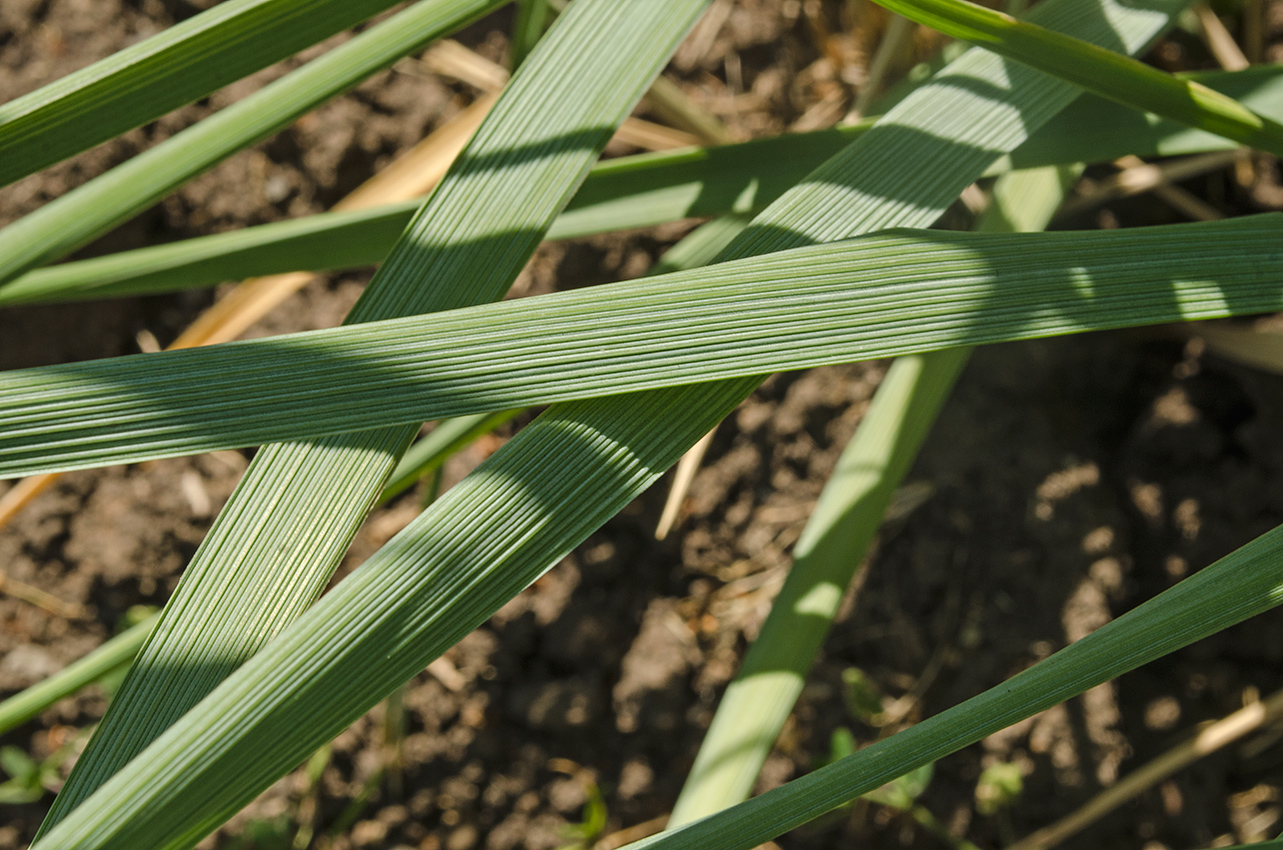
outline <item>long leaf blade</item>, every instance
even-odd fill
[[[675,830],[626,846],[633,848],[736,850],[751,848],[922,765],[937,760],[1010,725],[1128,671],[1275,606],[1283,602],[1283,526],[1265,534],[1073,644],[992,689],[840,761],[738,805]]]
[[[8,732],[40,713],[61,699],[71,695],[110,672],[127,664],[136,656],[158,618],[158,614],[152,614],[50,677],[0,702],[0,733]]]
[[[904,232],[800,249],[620,284],[441,313],[194,349],[0,373],[0,476],[120,463],[476,413],[930,350],[1101,329],[1260,312],[1283,307],[1275,282],[1283,263],[1283,214],[1274,213],[1222,222],[1114,231],[997,235]]]
[[[229,0],[175,25],[154,36],[0,107],[0,187],[145,123],[305,48],[394,5],[396,0]]]

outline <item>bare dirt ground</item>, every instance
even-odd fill
[[[886,368],[876,362],[775,376],[720,428],[677,532],[662,544],[652,538],[667,481],[648,492],[450,653],[444,674],[423,673],[404,690],[406,725],[401,756],[389,757],[382,706],[339,737],[328,760],[283,779],[206,846],[288,848],[302,823],[314,848],[545,849],[594,842],[668,813],[724,686],[766,612],[812,504]],[[1283,379],[1219,360],[1165,330],[995,346],[975,355],[911,474],[903,506],[861,572],[801,701],[764,771],[762,790],[805,773],[828,757],[836,729],[865,744],[993,686],[1283,520]],[[1283,686],[1283,615],[1253,619],[941,761],[921,801],[952,834],[993,849],[1052,821],[1210,720]],[[0,534],[0,569],[85,611],[68,618],[0,594],[0,695],[36,682],[108,638],[130,605],[163,604],[251,453],[225,453],[70,474]],[[86,256],[321,211],[470,102],[477,92],[404,62],[212,171],[81,253]],[[667,73],[744,138],[826,125],[842,116],[883,20],[856,4],[719,0]],[[1205,759],[1064,844],[1071,848],[1195,848],[1274,836],[1282,827],[1283,754],[1276,729]],[[191,0],[0,0],[0,99],[13,98],[208,6]],[[168,343],[215,295],[213,292],[0,311],[0,369],[132,353],[143,330]],[[321,47],[0,193],[0,224],[10,221],[320,53]],[[542,247],[520,287],[528,294],[639,275],[690,223]],[[863,802],[780,839],[781,848],[944,847],[944,841],[895,811]],[[252,332],[256,335],[335,325],[370,275],[366,270],[320,278]],[[77,742],[105,709],[106,693],[91,687],[0,741],[43,759]],[[1231,169],[1185,185],[1230,215],[1259,211],[1278,201],[1276,167],[1260,162],[1246,181]],[[1026,788],[1014,808],[995,817],[978,814],[973,796],[980,770],[996,760],[1019,764]],[[860,669],[904,711],[890,730],[866,726],[844,705],[843,673]],[[1064,227],[1125,226],[1181,220],[1167,206],[1143,197],[1057,224]],[[349,571],[417,512],[413,493],[372,515],[342,570]],[[25,806],[0,805],[0,850],[28,844],[52,796]],[[503,59],[510,12],[472,25],[457,38],[493,60]],[[1156,54],[1170,67],[1209,67],[1197,41],[1179,33]],[[494,450],[527,416],[458,456],[447,469],[448,485]],[[1267,46],[1283,31],[1283,3],[1267,3]]]

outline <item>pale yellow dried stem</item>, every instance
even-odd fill
[[[1061,210],[1060,215],[1068,215],[1083,212],[1106,202],[1155,190],[1162,186],[1227,167],[1246,154],[1244,150],[1240,149],[1196,155],[1158,164],[1150,164],[1131,157],[1118,161],[1125,166],[1120,173],[1112,178],[1102,181],[1091,191],[1067,203]]]
[[[29,584],[13,579],[0,570],[0,592],[29,603],[59,617],[70,619],[82,619],[85,615],[85,611],[79,604],[66,602],[57,597]]]
[[[440,180],[497,99],[498,94],[487,94],[336,204],[335,211],[364,209],[410,199],[425,194]],[[248,279],[204,313],[168,347],[172,350],[228,341],[237,337],[275,307],[314,278],[311,272],[295,272]]]
[[[1181,187],[1168,182],[1158,182],[1151,190],[1155,196],[1193,220],[1209,221],[1225,219],[1224,214],[1197,196]],[[1151,167],[1137,156],[1130,155],[1115,161],[1118,165],[1126,170],[1138,169],[1147,170]]]
[[[487,92],[502,88],[508,80],[509,71],[501,65],[483,57],[454,40],[445,39],[438,42],[424,54],[420,61],[424,68],[434,73],[451,77]]]
[[[1225,69],[1231,71],[1240,71],[1249,67],[1251,63],[1223,23],[1207,3],[1199,1],[1193,8],[1203,35],[1203,40],[1218,63]]]
[[[1262,701],[1255,702],[1204,728],[1192,738],[1174,747],[1094,797],[1082,807],[1068,816],[1010,846],[1006,850],[1047,850],[1193,762],[1228,745],[1267,724],[1283,717],[1283,690]]]
[[[621,124],[614,135],[614,139],[647,150],[659,151],[699,145],[700,140],[692,134],[634,117],[629,117]]]
[[[15,598],[23,600],[56,616],[71,619],[78,619],[85,616],[85,611],[79,604],[66,602],[36,587],[9,577],[4,571],[0,569],[0,592]]]
[[[507,69],[452,40],[443,40],[428,51],[420,61],[424,68],[435,73],[448,76],[487,92],[495,91],[505,85],[509,76]],[[647,150],[665,150],[700,145],[702,136],[684,130],[676,129],[629,116],[619,127],[614,139]],[[653,86],[647,97],[653,98],[656,92]],[[715,143],[731,140],[728,133],[724,139],[718,139]],[[717,121],[709,113],[708,118]],[[695,107],[686,99],[691,108]],[[702,139],[707,142],[715,140]]]
[[[695,136],[704,144],[713,145],[729,144],[735,141],[734,136],[722,121],[710,111],[694,101],[676,84],[661,75],[654,80],[646,96],[646,102],[658,117],[672,125]]]
[[[678,520],[687,493],[700,466],[715,433],[715,428],[706,434],[690,449],[681,458],[675,468],[675,476],[654,535],[658,541],[666,538]]]
[[[48,473],[30,476],[19,481],[0,498],[0,528],[6,524],[28,503],[37,495],[45,490],[59,477],[57,473]]]

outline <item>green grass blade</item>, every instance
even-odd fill
[[[0,281],[6,281],[27,270],[59,258],[116,226],[231,154],[274,133],[324,101],[358,84],[361,80],[500,4],[500,0],[422,0],[292,73],[59,198],[0,231]]]
[[[754,387],[755,381],[748,380],[558,406],[548,411],[450,492],[159,739],[38,845],[43,847],[182,846],[287,770],[489,615],[646,487]],[[870,132],[761,221],[797,242],[824,238],[809,222],[826,219],[840,237],[894,224],[928,224],[981,172],[1074,98],[1074,88],[973,50],[938,79],[889,112],[885,131]],[[1034,13],[1087,37],[1137,49],[1161,30],[1184,3],[1147,0],[1103,7],[1075,0],[1047,0]],[[924,179],[907,185],[889,177],[908,156],[918,162]],[[960,103],[957,85],[982,87],[978,102]],[[304,469],[295,481],[316,481],[316,474]],[[569,17],[593,0],[572,4]],[[539,61],[542,44],[525,67]]]
[[[1137,667],[1283,603],[1283,530],[1280,526],[998,686],[838,762],[736,806],[655,838],[627,845],[635,850],[698,848],[702,850],[747,850],[920,766],[950,754],[1012,724]]]
[[[988,233],[1030,233],[1045,230],[1059,209],[1072,186],[1082,174],[1084,167],[1081,163],[1061,166],[1046,166],[1029,170],[1016,171],[999,178],[994,184],[991,202],[975,224],[974,231]]]
[[[618,284],[413,317],[165,353],[137,355],[0,373],[0,476],[123,463],[512,408],[947,348],[1113,328],[1263,312],[1283,307],[1276,280],[1283,265],[1283,214],[1272,213],[1226,221],[1111,231],[995,235],[903,231],[799,249]]]
[[[323,214],[34,270],[0,287],[0,306],[166,292],[242,278],[289,271],[346,268],[377,263],[387,254],[421,202],[415,201],[364,211]],[[865,125],[784,136],[721,147],[625,157],[597,164],[570,204],[549,230],[549,239],[571,238],[662,223],[683,218],[747,213],[766,205],[869,127]],[[1016,151],[989,169],[990,173],[1064,163],[1106,161],[1126,155],[1163,156],[1205,152],[1234,146],[1222,137],[1178,125],[1087,94],[1042,127]],[[1262,66],[1239,72],[1211,72],[1198,76],[1204,83],[1240,99],[1261,113],[1283,120],[1283,67]]]
[[[318,271],[372,265],[384,258],[422,203],[422,199],[364,210],[321,214],[36,269],[0,287],[0,306],[167,293],[183,289],[212,286],[220,282],[301,270]]]
[[[424,476],[436,470],[451,456],[478,438],[512,419],[521,409],[512,409],[491,413],[483,413],[460,417],[440,422],[434,430],[407,450],[389,477],[379,498],[379,503],[390,500],[415,484]]]
[[[615,130],[632,108],[706,4],[703,0],[654,0],[644,5],[625,0],[579,0],[561,17],[512,80],[476,134],[414,220],[349,315],[349,324],[496,300],[504,294]],[[69,833],[105,814],[114,819],[126,811],[78,804],[306,608],[324,588],[365,515],[418,426],[386,428],[313,441],[269,445],[261,449],[190,564],[155,629],[42,827],[45,832],[72,811]],[[199,796],[203,809],[167,811],[161,829],[174,846],[189,846],[236,806],[233,795],[246,787],[237,780],[235,789],[207,787]],[[110,841],[110,833],[92,829],[96,841]]]
[[[1252,111],[1241,103],[1195,81],[1170,75],[1122,54],[962,0],[874,0],[886,8],[953,37],[966,40],[1080,86],[1103,97],[1127,104],[1277,155],[1283,155],[1283,125]]]
[[[395,0],[230,0],[177,24],[156,35],[0,107],[0,187],[154,119],[171,110],[191,102],[395,5]]]
[[[793,563],[766,621],[721,701],[670,818],[669,830],[746,799],[798,696],[848,585],[877,529],[887,505],[969,354],[969,349],[950,349],[932,354],[899,358],[893,363],[857,431],[830,478],[793,553]]]
[[[0,306],[79,298],[147,294],[284,271],[319,270],[373,264],[383,259],[422,201],[412,201],[364,211],[329,213],[36,270],[0,287]],[[750,212],[776,198],[806,173],[850,142],[854,130],[844,129],[786,136],[722,147],[638,155],[596,164],[570,203],[547,232],[547,239],[564,239],[659,224],[685,218]],[[1283,114],[1282,91],[1277,106]]]
[[[131,662],[147,638],[159,617],[158,613],[152,614],[57,673],[9,698],[0,703],[0,734],[10,731],[64,698],[72,695],[110,672]]]
[[[793,709],[818,652],[836,616],[839,603],[865,556],[888,506],[970,354],[970,349],[957,348],[897,358],[878,388],[852,440],[841,455],[793,551],[793,562],[768,616],[719,705],[668,822],[670,829],[720,810],[748,798],[763,764]],[[992,202],[976,229],[991,232],[1041,231],[1050,221],[1070,181],[1056,166],[1004,175],[995,183]]]
[[[509,63],[511,70],[516,70],[522,63],[541,37],[550,11],[547,0],[517,0],[517,15],[513,27],[509,50],[510,54]]]

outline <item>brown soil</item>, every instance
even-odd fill
[[[446,656],[450,668],[418,677],[404,692],[407,725],[401,770],[386,771],[382,706],[337,738],[314,793],[302,772],[286,777],[206,844],[221,847],[286,847],[297,822],[314,828],[313,847],[532,848],[563,847],[598,794],[609,833],[663,816],[670,808],[723,688],[764,615],[814,500],[885,370],[882,363],[776,375],[722,426],[691,493],[683,526],[664,544],[652,538],[666,486],[654,487]],[[909,510],[886,528],[760,781],[763,789],[805,773],[827,756],[833,731],[848,727],[862,744],[878,737],[844,708],[842,672],[863,669],[889,699],[912,694],[898,729],[994,685],[1283,520],[1283,380],[1203,355],[1173,335],[1147,331],[992,347],[975,355],[909,478]],[[1276,613],[1254,619],[941,761],[922,801],[950,831],[989,849],[1043,826],[1177,741],[1194,726],[1283,686],[1283,620]],[[85,607],[85,619],[63,619],[12,597],[0,596],[0,693],[9,694],[46,676],[106,639],[131,604],[162,604],[247,462],[248,451],[70,474],[0,534],[0,563],[8,576]],[[85,256],[321,211],[470,101],[475,92],[400,64],[256,148],[237,156],[94,245]],[[862,61],[877,33],[827,42],[839,55],[824,57],[816,46],[820,19],[838,33],[839,3],[813,18],[797,3],[716,3],[723,26],[697,29],[669,71],[745,137],[832,122],[846,90],[833,61]],[[1283,756],[1270,733],[1208,758],[1066,843],[1064,847],[1194,848],[1278,833]],[[209,5],[190,0],[3,0],[0,4],[0,98],[10,99]],[[0,312],[0,369],[136,352],[140,330],[169,341],[214,295],[193,294]],[[301,63],[296,59],[0,193],[0,221],[8,222]],[[544,246],[519,286],[526,294],[638,275],[689,226]],[[862,804],[781,838],[782,848],[944,846],[902,814]],[[336,324],[369,276],[358,271],[317,281],[252,332],[258,335]],[[95,722],[107,699],[94,687],[2,739],[43,759]],[[1026,791],[1007,815],[978,815],[972,796],[981,767],[1002,759],[1024,768]],[[1226,172],[1187,185],[1231,214],[1258,210],[1272,183],[1268,169],[1244,189]],[[413,494],[372,515],[342,570],[348,571],[415,515]],[[52,797],[31,806],[0,806],[0,848],[26,846]],[[1134,200],[1067,226],[1161,223],[1177,217],[1151,200]],[[494,59],[503,57],[507,12],[470,27],[459,38]],[[457,480],[501,442],[485,438],[450,463],[446,483]],[[1187,38],[1163,48],[1189,66],[1203,62]]]

